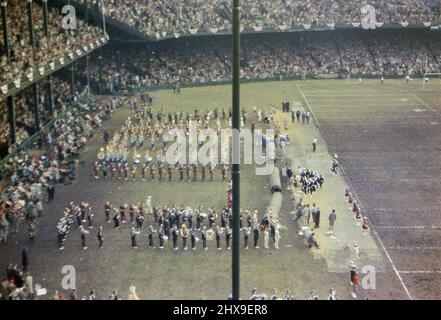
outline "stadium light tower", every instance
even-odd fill
[[[232,114],[233,142],[232,186],[232,200],[233,222],[232,275],[232,300],[239,300],[240,276],[240,265],[239,261],[240,241],[240,236],[239,232],[240,226],[240,168],[240,135],[236,134],[240,128],[240,0],[233,0],[233,70],[232,99],[233,97]],[[235,161],[235,153],[239,161]]]

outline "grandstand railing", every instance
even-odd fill
[[[66,53],[63,58],[58,59],[57,61],[53,61],[37,68],[33,68],[33,71],[26,74],[23,71],[23,74],[10,83],[2,83],[0,86],[0,102],[7,98],[9,96],[16,94],[30,85],[43,79],[49,75],[84,57],[92,52],[108,43],[109,39],[109,35],[106,35],[88,45],[84,45],[81,50],[77,49],[73,52]]]
[[[31,149],[37,147],[39,140],[42,136],[44,134],[48,132],[53,128],[55,121],[62,119],[80,103],[88,94],[84,92],[79,95],[77,101],[71,104],[62,112],[60,114],[56,119],[53,119],[44,125],[40,130],[30,137],[23,141],[20,145],[16,146],[14,152],[8,155],[4,158],[0,160],[0,170],[2,170],[8,161],[16,156],[25,150]]]

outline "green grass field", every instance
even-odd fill
[[[77,271],[77,284],[80,294],[86,294],[90,288],[95,288],[103,299],[116,287],[123,296],[127,293],[130,283],[135,282],[140,299],[225,299],[230,293],[231,251],[216,252],[214,243],[209,243],[210,251],[174,252],[169,248],[161,252],[148,250],[146,232],[138,237],[139,247],[137,251],[131,250],[128,225],[116,231],[105,223],[101,208],[108,199],[114,204],[145,201],[148,194],[152,196],[154,205],[178,204],[213,206],[220,208],[225,205],[227,183],[221,182],[219,176],[215,182],[153,182],[96,181],[90,177],[97,152],[102,143],[102,129],[90,142],[82,155],[83,167],[79,168],[78,182],[71,186],[57,188],[58,201],[48,206],[48,213],[44,218],[39,241],[32,248],[32,268],[34,272],[35,282],[52,289],[58,289],[62,276],[60,271],[63,265],[69,264],[75,266]],[[251,112],[253,106],[264,109],[271,105],[280,108],[283,101],[309,109],[315,116],[325,139],[333,140],[332,132],[327,130],[327,126],[345,126],[349,123],[357,123],[363,126],[399,121],[405,124],[415,117],[425,122],[425,115],[440,104],[441,82],[433,79],[427,89],[423,90],[421,80],[415,80],[408,84],[403,80],[387,80],[383,86],[376,80],[354,81],[337,80],[265,82],[241,85],[241,107]],[[327,271],[326,261],[319,259],[304,248],[286,215],[282,223],[288,226],[288,231],[282,235],[281,250],[241,250],[241,289],[243,298],[247,298],[254,287],[270,295],[275,287],[281,294],[290,288],[299,299],[305,298],[310,289],[315,289],[321,298],[325,298],[330,287],[335,287],[340,297],[347,298],[349,289],[347,274],[334,274]],[[58,215],[70,201],[89,201],[96,212],[96,224],[104,224],[106,249],[99,251],[95,246],[95,229],[90,236],[90,250],[81,251],[78,231],[70,233],[64,253],[56,250],[55,226]],[[196,108],[203,111],[217,107],[228,109],[231,105],[231,86],[218,86],[183,89],[181,95],[177,96],[170,90],[153,91],[155,111],[162,107],[166,111],[192,111]],[[270,197],[268,177],[255,176],[253,166],[243,166],[241,172],[241,205],[243,209],[258,208],[260,212],[264,212]],[[104,127],[112,131],[117,130],[131,113],[127,107],[118,111]],[[2,246],[0,250],[3,264],[7,263],[6,259],[19,259],[19,246],[8,248]],[[394,297],[394,291],[386,287],[374,295],[379,298]],[[284,213],[291,210],[289,196],[285,194]],[[26,237],[21,236],[18,241],[22,244]]]

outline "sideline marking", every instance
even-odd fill
[[[410,300],[414,300],[413,299],[399,272],[394,263],[388,251],[382,241],[379,235],[375,230],[374,232],[375,226],[371,224],[371,232],[372,236],[376,238],[378,241],[391,265],[393,270],[400,282],[405,292]],[[340,170],[345,178],[345,179],[353,194],[362,208],[365,208],[361,202],[360,198],[358,197],[354,188],[353,187],[351,182],[347,177],[342,167],[340,167]]]
[[[315,115],[313,110],[306,97],[298,84],[296,84],[296,86],[298,90],[302,96],[306,104],[311,112],[312,115],[318,127],[320,128],[320,125],[318,119]]]

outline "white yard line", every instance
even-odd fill
[[[388,250],[387,250],[378,234],[376,232],[372,234],[375,234],[377,239],[379,243],[383,249],[392,267],[402,286],[407,295],[410,300],[414,300],[413,299],[409,291],[402,278],[393,261],[389,254]],[[355,191],[354,194],[355,196]]]
[[[416,95],[417,94],[412,94],[413,97],[420,102],[425,106],[431,110],[432,111],[436,113],[438,112],[427,103]]]
[[[406,294],[410,300],[414,300],[413,299],[409,291],[393,261],[388,251],[377,232],[374,231],[374,227],[371,223],[371,234],[375,237],[382,248],[388,260],[391,265],[393,270],[401,284]],[[362,208],[364,207],[360,199],[357,195],[355,190],[352,186],[349,180],[346,178],[348,185],[352,191],[354,197],[358,202]],[[346,177],[343,168],[339,168],[344,176]]]
[[[315,115],[313,110],[306,97],[298,84],[296,84],[296,86],[298,90],[302,96],[309,109],[310,110],[313,117],[318,127],[319,129],[320,127],[319,121],[318,119]]]
[[[441,226],[376,226],[377,229],[393,229],[402,230],[400,229],[409,230],[415,229],[420,230],[429,230],[427,229],[434,230],[441,230]]]
[[[409,246],[408,247],[402,246],[399,246],[395,247],[388,247],[388,249],[393,250],[440,250],[441,248],[441,247],[433,247],[427,246],[429,247],[421,246],[413,246],[415,247]]]
[[[441,271],[397,271],[401,274],[441,274]]]

